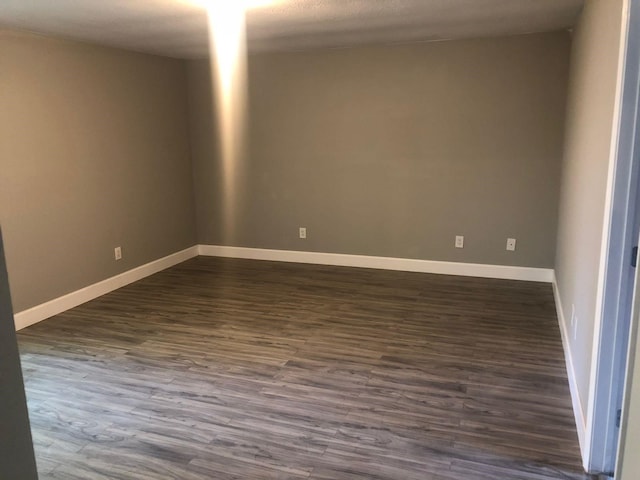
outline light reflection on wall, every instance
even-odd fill
[[[245,161],[246,148],[247,82],[247,58],[246,41],[245,4],[241,1],[214,1],[208,3],[211,69],[217,118],[218,134],[220,149],[223,198],[222,200],[224,244],[233,244],[237,234],[237,218],[243,191],[239,191],[240,187],[241,171]]]

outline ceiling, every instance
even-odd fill
[[[573,25],[582,7],[583,0],[279,0],[274,5],[250,10],[247,17],[249,48],[254,51],[275,50],[295,50],[324,47],[334,48],[358,45],[398,43],[507,35],[567,29]],[[25,30],[138,51],[180,58],[207,57],[208,49],[207,16],[201,0],[0,0],[0,26]]]

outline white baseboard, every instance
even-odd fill
[[[569,333],[567,330],[567,325],[562,304],[561,297],[554,273],[552,284],[563,347],[567,373],[571,396],[573,409],[581,454],[583,461],[586,457],[586,427],[587,423],[583,413],[582,402],[579,394],[572,356],[569,344]]]
[[[549,269],[449,262],[357,255],[296,251],[275,250],[251,248],[208,245],[198,245],[170,255],[39,305],[15,314],[14,318],[16,330],[22,329],[141,279],[199,255],[301,263],[332,265],[453,275],[546,282],[553,282],[553,270]]]
[[[99,282],[15,314],[14,319],[16,330],[22,329],[58,314],[122,287],[168,268],[198,255],[198,247],[194,246],[146,264]]]
[[[275,261],[369,268],[440,274],[517,280],[534,281],[551,283],[553,279],[553,269],[463,263],[399,258],[300,251],[294,251],[236,247],[209,245],[199,245],[198,249],[199,255]]]

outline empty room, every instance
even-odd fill
[[[2,0],[0,12],[0,480],[160,479],[473,480],[639,479],[640,371],[636,266],[640,226],[639,169],[640,0],[56,0]]]

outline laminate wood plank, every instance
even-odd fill
[[[582,473],[560,338],[551,288],[548,284],[298,264],[198,257],[21,331],[18,336],[40,478],[44,480],[167,479],[460,480],[582,480],[590,478]]]

